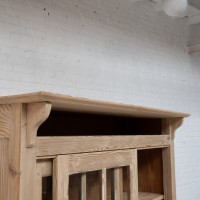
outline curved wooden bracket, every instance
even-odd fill
[[[162,122],[162,134],[165,135],[170,135],[170,138],[173,140],[175,136],[175,131],[181,126],[183,122],[183,118],[171,118],[169,119],[164,119]]]
[[[48,117],[50,113],[52,105],[49,103],[44,102],[42,103],[38,103],[28,104],[27,109],[27,133],[26,144],[27,148],[31,148],[35,146],[36,139],[37,133],[37,131],[40,126]]]
[[[174,139],[175,137],[175,131],[183,124],[183,120],[185,119],[182,118],[172,118],[170,119],[171,131],[171,139]]]

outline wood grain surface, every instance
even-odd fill
[[[145,136],[90,136],[80,136],[74,137],[76,136],[64,137],[38,137],[36,146],[37,152],[37,156],[47,156],[63,154],[67,154],[85,152],[94,152],[111,150],[136,148],[139,149],[152,148],[156,148],[168,147],[170,144],[170,135],[161,135],[151,136],[147,135]]]
[[[188,113],[184,113],[164,110],[160,109],[156,109],[145,107],[140,106],[128,105],[120,103],[116,103],[89,99],[77,97],[74,97],[60,94],[56,94],[45,92],[38,92],[34,93],[20,95],[16,95],[3,97],[0,98],[0,104],[23,103],[47,102],[51,103],[54,109],[58,109],[76,111],[90,112],[94,112],[121,115],[129,116],[148,117],[162,118],[185,117],[189,116],[189,114]]]

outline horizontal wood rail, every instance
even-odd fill
[[[95,152],[112,150],[127,149],[132,149],[136,148],[138,149],[155,148],[159,148],[168,147],[170,144],[170,135],[146,135],[144,136],[111,136],[113,137],[107,136],[80,136],[72,137],[74,136],[58,137],[37,137],[36,149],[36,153],[38,157],[52,156],[56,155],[67,154],[89,152]]]
[[[150,193],[143,192],[139,192],[139,200],[163,200],[164,198],[164,196],[160,194]]]
[[[72,174],[85,172],[92,171],[101,170],[104,168],[114,168],[123,166],[127,166],[132,164],[133,151],[129,150],[124,150],[122,151],[113,151],[99,152],[91,153],[77,154],[73,154],[66,156],[62,156],[67,158],[65,159],[68,159],[64,162],[68,164],[68,174]]]
[[[101,170],[106,168],[110,168],[122,166],[127,166],[131,164],[132,164],[132,159],[134,150],[125,150],[119,151],[121,150],[117,151],[112,151],[100,152],[92,153],[74,154],[66,156],[63,156],[63,159],[68,159],[68,173],[71,174],[82,172],[86,172],[96,170]],[[53,172],[53,160],[51,159],[41,159],[37,160],[37,172],[38,170],[41,177],[52,176]]]

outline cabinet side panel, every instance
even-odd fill
[[[162,152],[163,156],[163,176],[164,192],[164,196],[166,200],[175,200],[175,180],[173,176],[172,175],[172,171],[174,171],[173,158],[172,160],[173,148],[173,142],[174,141],[170,141],[170,145],[169,148],[164,148]],[[162,124],[162,134],[165,135],[169,135],[171,140],[172,132],[170,121],[170,119],[163,119]]]
[[[18,200],[19,198],[19,191],[20,183],[19,185],[21,171],[20,170],[20,143],[21,137],[20,139],[21,133],[21,104],[13,104],[11,105],[7,104],[3,104],[5,105],[0,105],[0,136],[2,137],[6,137],[7,139],[7,146],[6,153],[7,158],[4,157],[4,159],[7,159],[8,164],[7,168],[8,168],[6,172],[1,176],[7,176],[8,180],[8,189],[9,196],[7,198],[3,198],[1,199],[12,200]],[[1,183],[5,186],[7,183],[5,180],[5,183]],[[2,143],[1,148],[3,148],[3,144]],[[6,188],[4,192],[2,193],[6,192]],[[3,143],[4,139],[2,139]],[[3,156],[2,154],[1,157]]]
[[[8,138],[2,137],[0,137],[0,199],[5,200],[9,199],[8,184],[9,165],[8,157],[9,153],[8,148]]]
[[[23,108],[22,104],[12,104],[11,107],[11,112],[10,117],[12,124],[11,122],[10,129],[9,149],[9,166],[10,170],[9,177],[9,200],[18,200],[19,198],[20,188],[21,168],[20,164],[21,150],[21,143],[22,125],[23,127],[22,120],[22,112]]]
[[[183,118],[176,118],[172,119],[163,119],[162,124],[162,134],[165,135],[169,135],[171,139],[170,144],[171,145],[167,148],[163,148],[162,154],[163,156],[163,175],[164,193],[164,199],[167,200],[176,200],[176,187],[175,172],[175,168],[174,149],[174,138],[176,129],[180,127],[181,126],[183,122]]]

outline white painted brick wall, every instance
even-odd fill
[[[190,46],[200,44],[200,24],[193,24],[195,25],[191,25],[190,28],[190,32],[189,43],[188,41],[189,45]]]
[[[184,125],[178,130],[175,143],[176,147],[176,155],[177,200],[184,200],[199,199],[200,193],[200,66],[200,54],[189,56],[186,51],[189,29],[183,18],[175,20],[161,13],[156,13],[151,2],[144,0],[134,4],[129,0],[0,0],[0,95],[4,95],[37,91],[42,90],[79,96],[162,108],[190,112],[192,116],[186,119]]]

